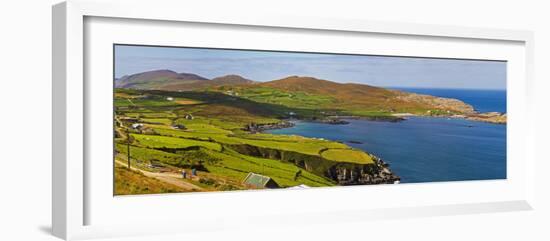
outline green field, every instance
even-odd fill
[[[288,92],[272,88],[264,87],[257,88],[243,88],[239,90],[236,90],[242,97],[248,99],[261,103],[267,103],[285,106],[293,108],[304,109],[317,109],[321,106],[324,106],[336,103],[336,99],[328,96],[310,94],[303,92]]]
[[[368,164],[373,163],[372,159],[369,155],[362,151],[357,150],[341,149],[331,149],[324,151],[321,155],[325,158],[329,160],[332,160],[336,161],[340,160],[342,161],[363,164]]]
[[[221,151],[221,145],[217,143],[213,142],[201,141],[190,139],[153,135],[131,134],[131,137],[133,137],[135,142],[136,142],[140,145],[153,149],[158,148],[170,148],[177,149],[193,147],[202,147],[214,150]]]
[[[201,191],[236,190],[250,188],[242,181],[250,172],[271,178],[281,188],[302,185],[313,187],[338,185],[338,181],[329,173],[338,166],[353,168],[374,164],[370,155],[362,151],[334,141],[290,135],[278,135],[262,133],[251,133],[243,129],[248,124],[271,124],[278,123],[290,112],[300,113],[312,117],[320,115],[318,106],[332,104],[336,100],[332,98],[298,92],[291,94],[267,88],[244,91],[242,99],[215,92],[177,92],[116,89],[115,100],[115,129],[119,136],[115,141],[116,159],[127,160],[129,147],[132,164],[145,171],[160,172],[159,165],[167,173],[176,173],[180,170],[194,169],[198,170],[198,179],[189,179],[186,183],[202,188]],[[141,194],[145,191],[136,187],[129,187],[120,193],[127,194],[130,189]],[[155,189],[156,192],[174,191],[161,189]],[[140,176],[129,173],[134,179]],[[138,122],[140,127],[131,127]]]

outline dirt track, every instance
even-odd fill
[[[174,173],[159,173],[146,171],[132,166],[131,169],[132,170],[138,171],[145,175],[145,176],[155,178],[161,181],[175,185],[186,190],[200,191],[204,189],[203,188],[183,180],[180,174]],[[120,165],[127,166],[127,163],[124,162],[117,159],[114,161]]]

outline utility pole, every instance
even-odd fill
[[[127,161],[128,169],[130,169],[130,155],[131,157],[130,152],[130,135],[129,128],[126,128],[127,140]]]

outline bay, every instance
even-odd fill
[[[389,122],[351,119],[347,125],[334,125],[297,121],[294,127],[268,131],[274,134],[297,135],[308,137],[322,138],[342,142],[348,145],[376,155],[389,163],[393,172],[402,178],[402,183],[475,180],[506,179],[506,125],[479,122],[462,119],[431,117],[410,117],[406,120],[399,122]],[[408,89],[408,91],[444,97],[460,99],[474,106],[476,110],[486,112],[491,111],[506,112],[506,96],[505,91],[422,89]]]

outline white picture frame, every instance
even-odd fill
[[[324,220],[352,221],[356,220],[413,217],[521,210],[530,210],[533,199],[534,188],[535,158],[533,153],[534,141],[531,107],[533,52],[533,34],[528,31],[488,29],[463,27],[337,19],[307,18],[261,14],[239,15],[209,15],[206,9],[189,9],[185,3],[176,1],[135,2],[129,1],[117,1],[103,2],[80,0],[72,0],[53,6],[53,166],[52,223],[54,235],[64,239],[77,239],[146,234],[159,234],[202,231],[242,225],[254,225],[253,218],[262,218],[273,225],[298,225],[304,222],[316,223],[329,222]],[[473,41],[498,50],[498,43],[516,46],[510,48],[510,55],[501,55],[502,58],[513,58],[514,68],[510,73],[514,79],[508,79],[509,125],[508,147],[509,169],[513,174],[504,181],[478,181],[392,186],[375,186],[349,187],[300,191],[261,191],[162,196],[113,198],[113,203],[103,202],[90,209],[90,203],[99,203],[86,173],[95,166],[85,159],[91,154],[85,137],[90,134],[87,123],[98,116],[89,115],[94,107],[89,105],[89,100],[99,93],[87,91],[99,87],[86,82],[86,68],[96,68],[89,56],[86,34],[102,32],[85,28],[87,19],[107,19],[127,21],[154,22],[149,28],[165,24],[202,24],[221,25],[224,29],[239,28],[251,28],[262,31],[275,30],[279,32],[298,30],[305,33],[312,30],[317,34],[342,34],[349,33],[383,35],[397,38],[413,38],[418,37],[439,40],[453,40],[453,44],[466,44]],[[391,197],[401,197],[416,193],[420,196],[435,198],[446,190],[454,190],[458,194],[465,193],[467,197],[457,198],[451,194],[436,200],[425,201],[418,199],[395,201],[382,198],[372,202],[370,208],[361,208],[361,202],[351,202],[344,208],[329,207],[321,211],[315,211],[322,207],[313,205],[310,209],[295,210],[290,203],[281,202],[281,207],[265,212],[241,212],[245,207],[236,206],[235,213],[224,209],[223,205],[215,209],[209,217],[189,222],[181,229],[182,220],[175,215],[163,213],[163,222],[158,213],[168,209],[150,207],[158,203],[165,207],[184,202],[203,212],[208,211],[205,205],[215,205],[214,200],[223,200],[228,203],[237,203],[252,199],[265,204],[281,198],[304,200],[316,198],[323,199],[328,196],[379,195],[392,192]],[[147,219],[124,215],[139,206]],[[113,169],[97,171],[95,175],[110,174]],[[138,43],[146,43],[147,38],[140,39],[137,34],[134,40]],[[110,205],[122,205],[128,209],[117,206],[118,214]],[[98,221],[89,220],[97,211]],[[188,8],[184,15],[180,12],[182,8]],[[169,224],[177,221],[179,227]],[[232,214],[230,223],[226,218]],[[103,39],[108,42],[114,39]]]

